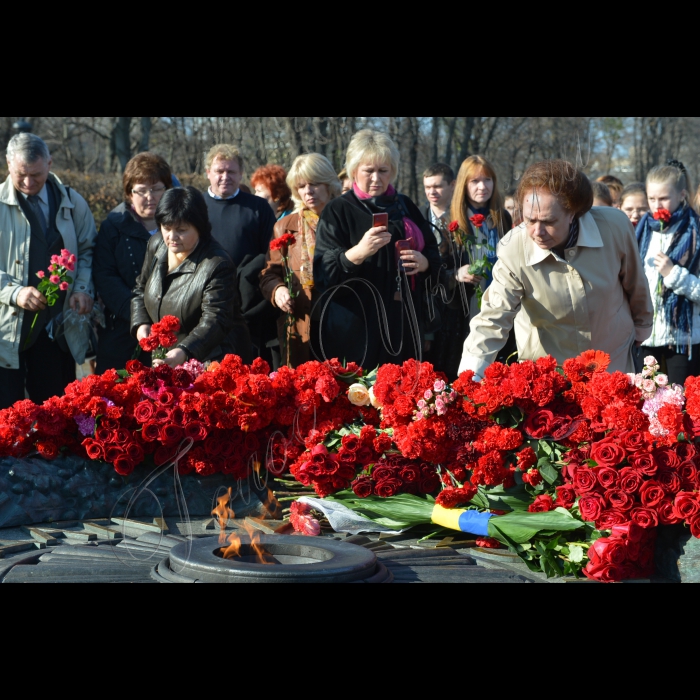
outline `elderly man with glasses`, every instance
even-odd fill
[[[96,231],[93,217],[83,197],[68,188],[51,172],[52,158],[45,142],[34,134],[22,133],[12,138],[7,149],[9,177],[0,188],[0,410],[28,397],[38,404],[53,396],[62,394],[67,384],[75,380],[75,364],[84,362],[85,335],[89,333],[89,324],[61,324],[68,311],[85,316],[93,309],[92,262]],[[47,298],[37,290],[38,272],[47,270],[53,257],[66,249],[76,256],[75,270],[72,274],[73,282],[63,291],[54,306],[48,306]]]

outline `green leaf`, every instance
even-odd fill
[[[423,498],[409,494],[401,494],[385,500],[375,496],[364,499],[358,498],[353,491],[344,491],[326,499],[340,503],[351,510],[368,519],[396,530],[403,530],[420,525],[431,523],[435,500]]]
[[[558,480],[560,475],[558,471],[548,462],[539,467],[540,472],[544,480],[551,485],[554,485]]]
[[[539,446],[540,450],[544,452],[547,456],[551,456],[553,452],[553,450],[549,443],[543,440],[539,441]]]
[[[569,558],[572,563],[577,564],[582,564],[584,559],[585,555],[583,548],[579,546],[572,546],[570,549]]]
[[[585,527],[582,522],[573,518],[569,512],[561,509],[546,513],[511,513],[505,516],[491,518],[489,525],[489,535],[503,542],[505,538],[518,544],[523,544],[532,540],[540,533],[549,532],[555,533],[576,531]]]

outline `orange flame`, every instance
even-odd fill
[[[218,507],[212,511],[212,516],[217,517],[220,528],[220,544],[226,544],[226,531],[229,520],[235,519],[235,512],[229,507],[232,497],[232,488],[229,488],[227,494],[218,499]]]
[[[245,523],[244,526],[247,533],[250,538],[251,542],[250,546],[256,558],[256,564],[265,565],[270,565],[274,563],[270,559],[270,555],[261,543],[261,532],[248,523]],[[222,551],[223,558],[228,560],[233,559],[240,558],[243,543],[239,535],[234,533],[229,538],[229,547]]]

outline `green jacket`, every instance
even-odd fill
[[[8,369],[19,369],[20,336],[25,311],[12,304],[12,299],[18,287],[35,286],[39,283],[36,274],[38,270],[29,270],[30,239],[31,227],[19,204],[10,176],[0,188],[0,367]],[[69,309],[70,298],[75,291],[95,297],[92,276],[93,250],[97,233],[94,219],[84,198],[72,189],[69,195],[66,188],[54,174],[49,175],[60,191],[62,198],[57,216],[57,227],[63,238],[64,246],[78,257],[73,283],[66,297],[65,310]],[[89,330],[83,326],[81,331],[66,330],[66,340],[76,360],[82,363],[85,358],[78,357],[81,344],[79,335]]]

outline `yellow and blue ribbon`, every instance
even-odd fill
[[[473,535],[485,537],[489,536],[488,524],[493,515],[489,513],[480,513],[475,511],[456,509],[446,509],[436,504],[433,511],[432,518],[433,524],[449,529]]]

